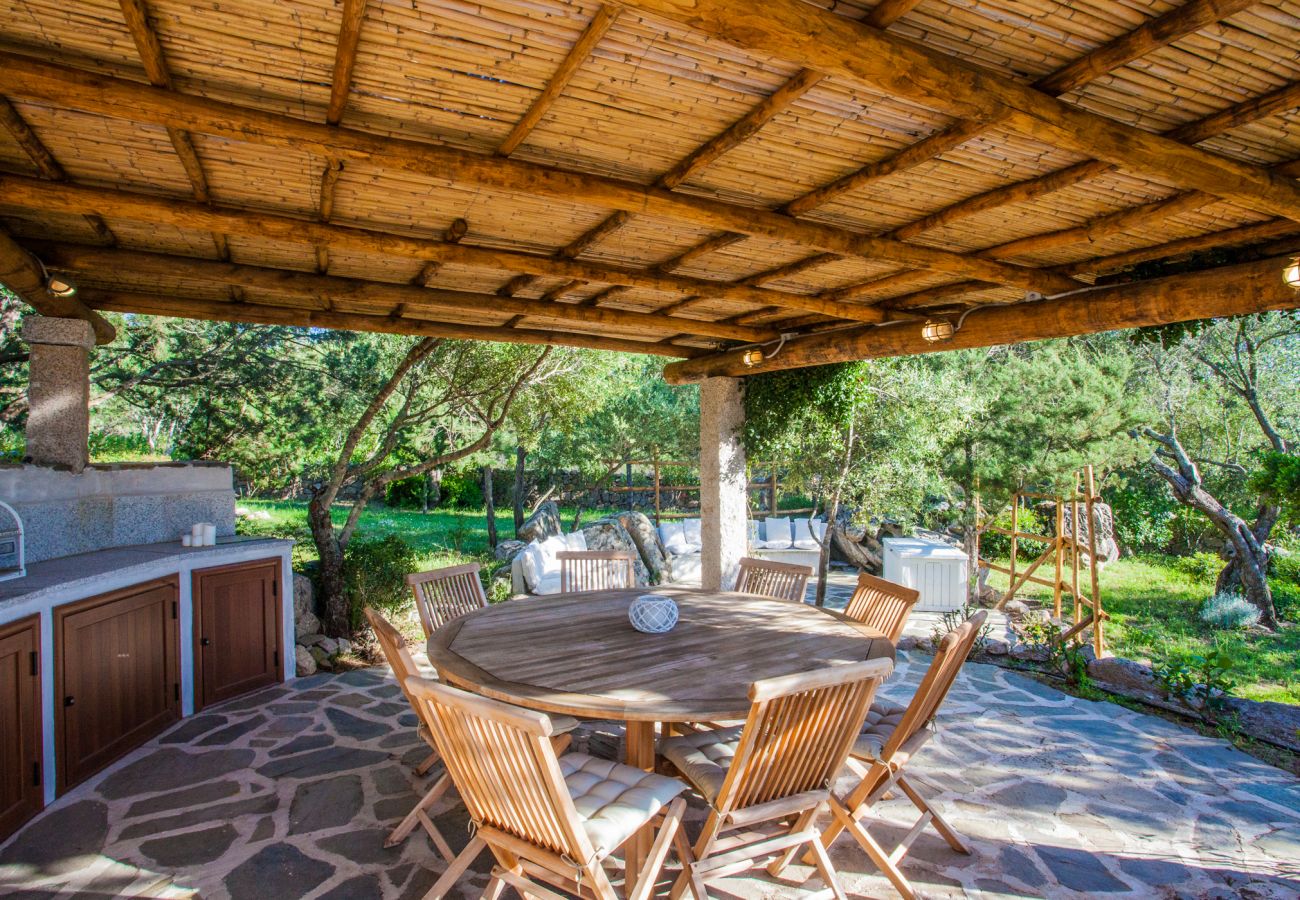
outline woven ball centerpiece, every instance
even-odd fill
[[[665,633],[674,628],[679,619],[678,607],[673,599],[665,595],[652,593],[638,596],[632,602],[629,609],[629,619],[633,627],[640,632],[654,634]]]

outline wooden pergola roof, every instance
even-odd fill
[[[1182,2],[1011,0],[763,0],[631,0],[608,4],[549,0],[0,0],[0,221],[0,277],[47,313],[92,316],[100,310],[598,347],[692,358],[669,369],[679,379],[926,348],[908,321],[967,312],[957,336],[969,344],[1300,305],[1267,258],[1300,246],[1300,9],[1294,0],[1189,0]],[[1260,262],[1149,284],[1075,293],[1141,262],[1242,245]],[[81,289],[73,301],[43,296],[30,253],[50,271],[72,273]],[[741,359],[753,343],[782,350],[770,360]]]

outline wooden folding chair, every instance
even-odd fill
[[[892,670],[891,660],[878,659],[755,682],[750,689],[751,708],[745,725],[665,739],[660,753],[690,780],[712,809],[694,848],[695,857],[674,884],[671,896],[678,899],[689,885],[698,900],[704,900],[707,881],[749,869],[755,859],[779,852],[767,872],[778,877],[801,846],[807,846],[828,889],[836,898],[845,898],[833,866],[822,845],[815,817],[830,799],[833,780],[844,764],[876,689]]]
[[[739,562],[739,571],[735,591],[774,598],[803,602],[807,582],[813,573],[810,568],[801,565],[744,557]]]
[[[866,573],[860,573],[857,586],[844,611],[847,616],[858,622],[883,632],[891,643],[896,644],[903,631],[910,613],[920,597],[919,591],[886,580]]]
[[[485,607],[489,604],[480,579],[480,566],[476,563],[460,565],[406,575],[406,582],[411,588],[426,638],[431,637],[433,632],[450,620]]]
[[[366,607],[363,612],[374,632],[381,649],[406,697],[416,714],[419,734],[430,748],[431,753],[416,769],[417,774],[424,775],[440,758],[436,744],[419,705],[406,686],[406,678],[419,675],[419,671],[403,637],[385,617],[370,607]],[[384,845],[391,847],[405,840],[417,824],[423,827],[441,854],[450,861],[456,856],[426,812],[451,786],[450,777],[445,772],[434,785],[390,834]]]
[[[561,567],[561,593],[630,589],[636,587],[635,566],[632,554],[625,551],[559,551],[556,555]]]
[[[430,679],[408,678],[408,688],[421,704],[447,766],[469,812],[474,828],[473,838],[426,897],[444,897],[484,846],[497,858],[484,898],[497,898],[508,885],[524,896],[560,900],[560,890],[579,897],[613,900],[619,896],[602,862],[646,825],[659,825],[651,849],[628,900],[646,900],[651,894],[672,843],[684,861],[690,860],[690,850],[680,826],[686,802],[678,796],[686,787],[681,781],[575,752],[558,757],[551,741],[552,725],[547,716],[455,689]]]
[[[933,731],[933,721],[970,652],[988,614],[982,609],[942,639],[929,668],[907,708],[887,703],[873,704],[845,765],[862,780],[843,800],[833,797],[830,805],[834,819],[822,834],[822,846],[828,848],[841,831],[848,830],[904,898],[915,898],[915,893],[898,867],[915,840],[930,824],[957,852],[970,853],[960,837],[904,776],[904,766],[929,739]],[[902,791],[922,814],[893,852],[886,852],[860,821],[875,802],[894,789]]]

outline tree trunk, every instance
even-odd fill
[[[493,492],[493,467],[489,465],[483,467],[483,491],[487,529],[488,546],[495,551],[497,544],[497,530],[495,516],[495,508]]]
[[[323,616],[323,627],[326,633],[335,636],[350,636],[352,632],[352,616],[344,585],[344,548],[340,543],[330,517],[329,505],[320,494],[314,494],[309,502],[308,511],[309,526],[319,555],[319,586]]]
[[[524,446],[518,445],[516,449],[516,454],[513,493],[513,503],[514,525],[517,534],[525,520],[525,466],[528,452]]]
[[[840,503],[840,491],[838,486],[832,497],[827,512],[827,529],[823,537],[819,540],[820,548],[818,568],[818,579],[815,597],[815,605],[823,608],[825,601],[830,554]]]

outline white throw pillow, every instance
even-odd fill
[[[544,569],[538,573],[542,577],[548,574],[558,573],[561,568],[556,554],[560,551],[569,549],[565,537],[557,535],[546,538],[541,547],[545,562]]]
[[[691,548],[691,552],[699,551],[702,547],[701,527],[701,523],[699,519],[687,519],[683,521],[683,530],[686,542]]]
[[[523,575],[527,589],[531,593],[538,593],[539,585],[546,569],[545,553],[542,542],[535,540],[527,545],[522,553],[522,565]]]
[[[688,555],[691,551],[686,539],[682,522],[666,522],[659,528],[666,552],[675,556]]]
[[[776,518],[770,517],[765,520],[765,534],[764,549],[789,549],[792,543],[791,530],[791,522],[788,517]]]
[[[820,545],[814,537],[814,531],[810,529],[808,519],[801,518],[794,520],[793,545],[794,549],[811,550],[820,550]],[[824,523],[814,522],[813,527],[822,526],[816,532],[820,537],[824,532],[825,528]]]
[[[585,538],[585,533],[582,531],[577,531],[563,536],[566,544],[565,549],[572,551],[584,551],[588,550]]]

